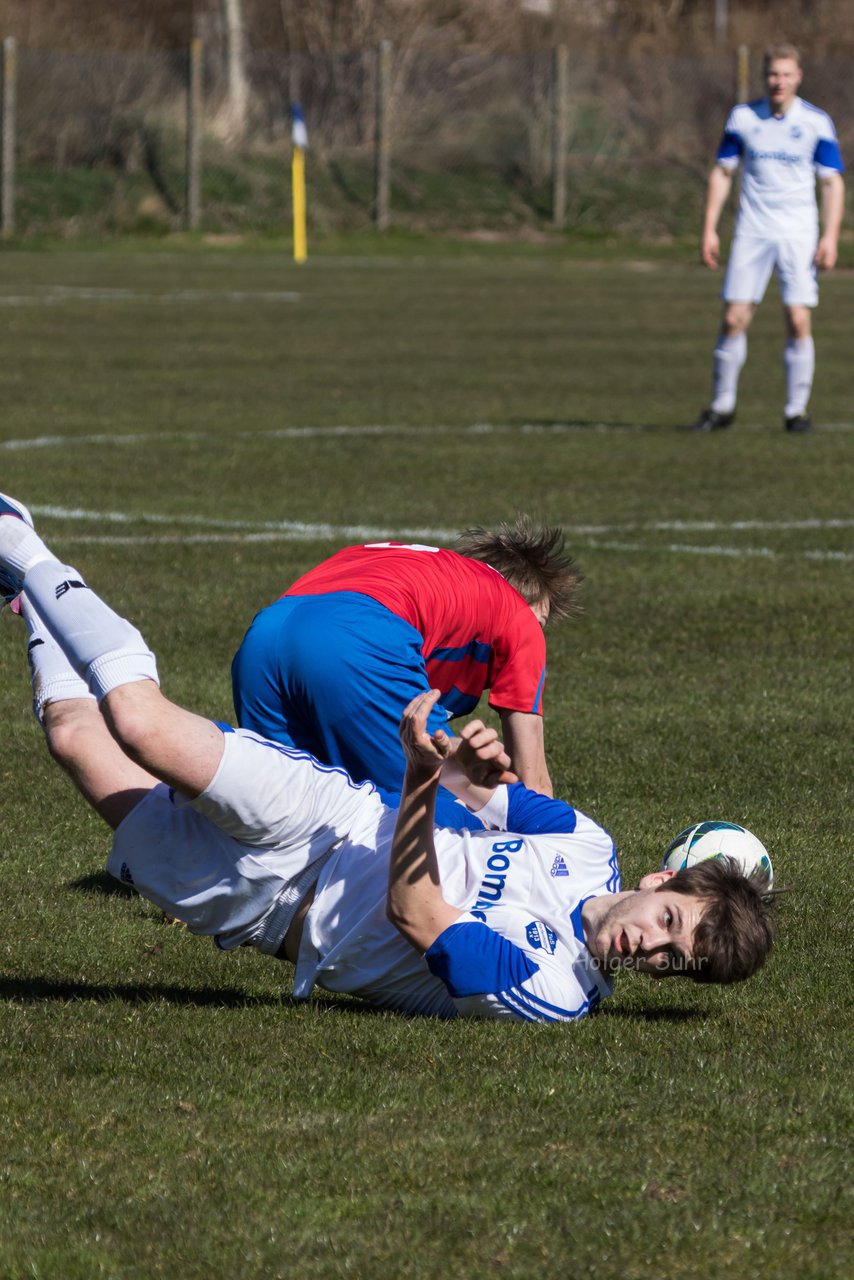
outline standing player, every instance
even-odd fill
[[[709,180],[701,251],[703,262],[710,268],[718,268],[720,249],[717,227],[737,166],[742,165],[742,182],[735,233],[723,286],[723,320],[714,353],[712,402],[690,429],[702,433],[728,427],[734,421],[739,375],[747,357],[747,331],[774,269],[779,278],[786,331],[784,363],[786,381],[785,430],[801,433],[813,430],[807,411],[816,360],[811,329],[811,310],[818,302],[817,270],[835,267],[844,201],[843,164],[833,123],[828,115],[796,95],[803,75],[798,49],[782,43],[769,48],[764,59],[767,97],[737,106],[731,111]],[[816,176],[820,187],[823,230],[820,236],[815,193]]]
[[[456,742],[455,762],[463,768],[460,797],[481,810],[493,830],[457,832],[433,829],[432,816],[438,778],[453,744],[446,734],[425,729],[437,691],[420,694],[404,712],[400,731],[408,765],[398,811],[384,807],[371,784],[355,785],[343,772],[251,733],[216,724],[169,702],[160,692],[155,660],[139,631],[91,592],[77,570],[58,561],[31,527],[25,507],[0,497],[0,601],[21,593],[36,710],[53,756],[115,833],[107,868],[119,879],[226,951],[245,945],[295,964],[294,995],[307,997],[314,986],[357,995],[380,1007],[436,1017],[478,1016],[541,1022],[573,1021],[611,993],[613,970],[628,966],[658,977],[680,974],[702,982],[734,982],[748,977],[763,963],[773,940],[762,883],[713,860],[680,872],[654,871],[633,891],[621,891],[613,841],[596,823],[562,802],[502,783],[508,760],[494,731],[472,722]]]
[[[502,735],[516,774],[532,789],[551,795],[552,788],[545,757],[542,712],[546,651],[543,629],[549,617],[569,614],[580,577],[565,549],[561,530],[536,526],[520,515],[513,526],[502,525],[497,532],[473,529],[458,539],[457,550],[387,543],[345,548],[303,576],[280,599],[256,615],[233,662],[233,692],[238,723],[277,741],[306,750],[325,763],[342,766],[357,781],[369,780],[393,793],[400,791],[404,762],[398,735],[399,711],[417,694],[436,687],[442,694],[430,717],[431,732],[474,710],[485,688],[501,719]],[[461,811],[450,796],[439,797],[439,820],[455,825]]]

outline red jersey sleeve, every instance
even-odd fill
[[[510,616],[505,630],[493,637],[493,659],[489,683],[489,705],[494,708],[542,715],[542,701],[546,670],[546,645],[543,629],[528,606]]]

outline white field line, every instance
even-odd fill
[[[58,538],[78,544],[117,546],[251,544],[306,541],[359,542],[382,541],[426,541],[432,544],[452,544],[458,531],[439,528],[336,525],[321,523],[220,520],[191,515],[168,516],[151,513],[132,516],[125,513],[88,511],[80,509],[32,505],[34,516],[115,525],[146,524],[206,528],[204,532],[130,535],[107,533],[74,535]],[[605,526],[564,526],[574,550],[585,549],[649,555],[658,553],[716,557],[776,559],[801,558],[815,561],[854,562],[854,552],[804,547],[783,553],[766,546],[705,545],[676,542],[661,544],[602,538],[602,534],[630,531],[651,532],[676,528],[727,532],[743,528],[792,529],[850,528],[854,521],[809,521],[797,522],[696,522],[658,522]]]
[[[235,531],[307,539],[357,536],[372,539],[396,540],[403,535],[446,542],[454,540],[460,531],[436,527],[387,527],[262,520],[239,520],[184,513],[173,514],[99,511],[50,505],[30,505],[34,515],[58,519],[116,524],[147,524],[202,527],[212,530]],[[636,532],[719,532],[766,530],[782,531],[854,529],[854,518],[809,519],[799,520],[689,521],[681,520],[665,521],[661,520],[599,524],[562,524],[567,534],[593,538],[611,534]]]
[[[467,428],[435,427],[409,427],[365,424],[361,426],[348,426],[338,425],[304,428],[280,428],[252,431],[230,431],[227,439],[299,439],[398,435],[431,436],[455,431],[467,434],[481,434],[486,428],[478,424]],[[13,452],[84,444],[101,445],[130,445],[177,441],[220,440],[221,436],[216,433],[201,431],[166,431],[162,432],[118,434],[103,433],[86,435],[55,435],[0,441],[0,449]],[[497,432],[510,431],[515,428],[495,428]]]
[[[452,543],[459,530],[427,527],[383,527],[283,521],[231,520],[188,514],[175,514],[107,512],[51,506],[33,506],[35,515],[113,525],[155,525],[205,530],[191,535],[169,534],[120,535],[105,533],[74,536],[74,542],[132,545],[154,543],[216,544],[225,542],[326,541],[355,542],[388,540]],[[563,525],[569,537],[593,549],[649,554],[655,552],[692,555],[769,558],[784,556],[830,561],[851,561],[854,553],[816,548],[781,552],[769,547],[698,545],[676,542],[665,545],[619,541],[615,537],[641,533],[732,533],[758,531],[807,531],[844,530],[854,527],[854,518],[807,519],[795,520],[688,521],[675,520]],[[591,429],[567,424],[530,424],[520,425],[475,423],[463,428],[454,426],[410,427],[390,424],[338,425],[325,427],[287,428],[232,433],[230,438],[288,438],[403,435],[408,436],[511,434],[557,434]],[[131,445],[155,441],[217,439],[215,433],[179,431],[125,434],[59,435],[0,441],[0,452],[89,444],[100,445]],[[835,429],[851,429],[854,424],[832,424]],[[615,427],[617,431],[644,429]],[[612,430],[603,423],[596,429]]]
[[[654,545],[607,542],[580,542],[573,545],[573,550],[599,550],[648,555],[657,554],[683,554],[707,557],[781,559],[786,558],[805,559],[816,562],[854,562],[854,552],[816,550],[810,549],[783,554],[770,548],[758,547],[693,546],[682,544]],[[72,538],[74,545],[142,546],[169,545],[183,546],[232,544],[237,543],[244,545],[285,541],[314,540],[314,535],[278,535],[272,534],[218,534],[179,536],[169,535],[148,537],[86,535]],[[348,534],[346,541],[353,540]]]
[[[185,289],[160,292],[131,290],[124,288],[104,288],[48,286],[41,292],[14,295],[0,293],[0,307],[50,307],[79,301],[92,302],[137,302],[169,305],[174,304],[222,302],[226,303],[265,302],[296,302],[302,295],[293,291],[225,290]]]
[[[409,426],[390,424],[335,425],[308,427],[277,428],[228,432],[228,439],[296,439],[399,436],[416,438],[450,434],[458,436],[519,435],[523,436],[628,433],[649,431],[655,429],[644,424],[568,423],[536,424],[495,424],[483,422],[462,426],[439,424],[427,426]],[[165,430],[152,432],[83,434],[79,435],[56,434],[0,440],[0,451],[17,452],[50,448],[109,445],[122,446],[182,441],[219,440],[221,434],[202,431]],[[817,433],[854,431],[854,423],[820,424]],[[757,425],[745,429],[763,431],[765,427]]]

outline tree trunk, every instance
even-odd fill
[[[227,75],[227,97],[222,117],[222,129],[225,140],[232,144],[243,142],[247,132],[249,108],[249,83],[247,71],[245,28],[243,9],[243,0],[223,0],[225,24],[225,44]]]

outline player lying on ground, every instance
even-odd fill
[[[107,867],[115,876],[225,950],[246,944],[295,964],[294,995],[306,998],[315,985],[409,1013],[449,1017],[460,1015],[555,1021],[581,1017],[612,991],[613,970],[630,966],[660,977],[680,973],[700,981],[735,981],[753,974],[771,949],[771,927],[760,884],[723,863],[707,862],[675,874],[663,870],[644,877],[637,891],[622,892],[613,841],[595,822],[561,802],[502,781],[509,760],[494,731],[474,722],[455,742],[426,728],[437,691],[421,694],[405,711],[400,732],[408,765],[398,811],[384,805],[372,784],[356,785],[344,772],[244,730],[231,730],[180,708],[160,694],[154,657],[137,630],[102,603],[74,569],[57,560],[27,522],[26,508],[0,497],[0,591],[8,599],[18,594],[27,629],[35,708],[53,755],[115,833]],[[433,806],[441,769],[457,792],[493,829],[474,832],[432,828]]]

